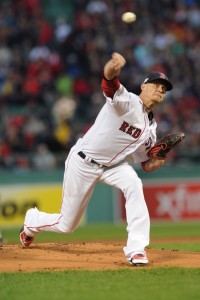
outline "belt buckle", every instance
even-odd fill
[[[84,160],[89,164],[92,164],[91,160],[93,160],[91,158],[86,155]]]

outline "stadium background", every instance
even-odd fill
[[[136,165],[137,170],[144,182],[144,189],[152,220],[170,220],[175,221],[200,219],[200,93],[199,89],[200,67],[200,5],[198,1],[193,0],[172,1],[168,0],[152,1],[145,0],[137,1],[94,1],[76,0],[72,1],[50,0],[24,0],[18,1],[0,0],[0,185],[0,227],[21,225],[27,208],[36,205],[42,210],[54,212],[59,210],[64,162],[70,148],[74,143],[91,125],[104,102],[100,87],[100,72],[105,62],[113,51],[118,51],[126,57],[127,64],[121,75],[121,81],[131,91],[139,94],[139,85],[149,71],[156,69],[167,74],[174,84],[174,88],[156,114],[158,124],[158,138],[169,132],[183,131],[187,134],[184,142],[171,153],[164,168],[151,174],[146,174]],[[108,222],[117,223],[125,220],[123,198],[119,191],[106,186],[98,185],[82,220],[82,224],[97,222]],[[133,11],[139,16],[134,26],[121,23],[121,13],[128,10]]]

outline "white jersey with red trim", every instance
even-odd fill
[[[115,93],[113,99],[106,97],[106,102],[98,115],[94,124],[82,138],[78,140],[75,147],[78,151],[82,151],[100,164],[107,166],[111,166],[116,164],[125,159],[127,156],[132,155],[135,163],[138,163],[147,160],[146,151],[156,142],[156,130],[157,124],[155,120],[149,121],[148,115],[145,110],[142,100],[135,94],[127,91],[121,83],[119,88]]]

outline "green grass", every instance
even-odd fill
[[[163,243],[161,242],[151,242],[150,246],[151,248],[166,249],[180,250],[187,251],[195,251],[200,252],[200,242],[196,241],[190,241],[190,238],[200,238],[200,223],[198,222],[182,222],[178,223],[166,222],[162,223],[158,222],[160,223],[153,223],[151,227],[151,239],[155,238],[159,238],[163,239]],[[187,240],[183,241],[178,240],[170,241],[168,242],[164,241],[164,238],[170,239],[171,238],[188,238],[188,242]]]
[[[74,233],[68,235],[64,234],[58,234],[50,232],[48,232],[42,233],[37,236],[36,242],[63,241],[86,241],[105,240],[109,240],[122,239],[126,238],[126,232],[125,225],[99,224],[95,224],[97,225],[93,225],[79,226],[77,229]],[[20,228],[4,228],[1,230],[6,242],[12,243],[19,242],[19,238],[18,237]]]
[[[69,235],[52,233],[45,232],[38,235],[35,241],[36,243],[47,242],[54,242],[62,241],[66,242],[77,241],[86,241],[109,240],[126,240],[127,236],[125,224],[116,225],[108,224],[91,224],[93,225],[81,226],[73,233]],[[152,222],[151,227],[151,241],[155,238],[164,238],[189,237],[187,238],[196,237],[200,237],[200,222],[186,222],[182,223],[160,222]],[[174,243],[170,242],[168,244],[159,242],[159,243],[152,242],[149,247],[155,248],[174,249],[187,250],[196,251],[200,251],[200,243],[197,242],[189,243],[187,241],[183,242],[178,242],[174,241]],[[4,228],[1,230],[6,243],[19,243],[19,239],[18,237],[20,228]]]
[[[152,222],[151,227],[151,233],[152,237],[164,238],[165,237],[200,237],[200,221],[190,221],[186,222],[177,222],[179,223],[173,222]]]
[[[24,274],[26,273],[4,273],[0,275],[0,288],[0,300],[19,300],[23,299],[32,300],[38,299],[47,300],[67,299],[72,300],[98,300],[107,299],[112,300],[116,299],[123,300],[135,299],[140,300],[180,300],[195,300],[199,299],[200,291],[199,279],[200,277],[200,269],[163,268],[157,269],[140,269],[113,271],[75,271],[53,272],[39,272]]]
[[[30,273],[16,272],[18,273],[0,273],[0,300],[31,300],[35,299],[42,300],[94,300],[130,300],[134,299],[141,300],[195,300],[200,299],[200,267],[195,269],[185,268],[173,268],[164,267],[162,268],[145,269],[139,268],[131,268],[127,270],[85,271],[36,272]],[[124,239],[126,242],[126,228],[125,224],[118,225],[104,224],[97,224],[79,227],[73,234],[69,235],[49,233],[43,233],[37,236],[36,242],[79,241],[86,241]],[[151,229],[151,239],[158,238],[169,238],[183,237],[188,238],[200,236],[200,222],[169,223],[167,222],[152,222]],[[196,242],[189,242],[171,241],[167,242],[163,240],[163,243],[154,242],[149,246],[152,248],[181,250],[196,251],[200,252],[200,243]],[[19,228],[11,229],[2,228],[2,232],[7,243],[19,243],[18,237]]]
[[[172,244],[172,242],[158,243],[151,243],[149,247],[150,248],[166,250],[178,250],[187,251],[200,252],[200,242],[186,242],[188,241],[182,242],[178,242],[174,241]]]

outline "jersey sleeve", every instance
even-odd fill
[[[104,76],[102,71],[102,79],[101,86],[104,93],[106,97],[108,97],[112,99],[113,99],[114,96],[116,91],[119,89],[120,85],[119,79],[120,78],[116,77],[111,80],[107,80]]]
[[[149,159],[146,154],[144,150],[144,152],[141,152],[137,151],[132,154],[132,155],[134,163],[141,163],[147,161]]]
[[[136,115],[137,115],[138,109],[142,108],[141,107],[141,104],[138,98],[140,98],[138,96],[134,94],[127,91],[125,87],[121,84],[118,77],[113,78],[112,80],[107,80],[104,76],[102,71],[102,81],[101,86],[105,97],[107,102],[114,107],[118,115],[122,116],[128,112],[132,109],[134,110]]]

